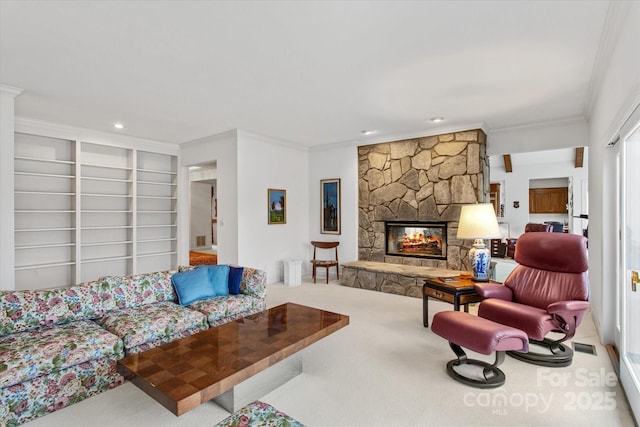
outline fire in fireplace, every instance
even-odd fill
[[[385,223],[386,249],[386,254],[388,255],[443,259],[447,259],[447,224],[442,222],[413,222],[389,221]]]

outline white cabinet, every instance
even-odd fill
[[[73,284],[96,279],[105,275],[123,275],[168,269],[177,267],[177,156],[76,140],[77,141],[15,133],[15,249],[16,289],[40,289]]]
[[[491,276],[491,280],[498,281],[496,282],[504,283],[505,280],[513,270],[518,265],[515,260],[507,258],[502,258],[492,257],[491,262],[492,260],[493,267]]]

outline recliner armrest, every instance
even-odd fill
[[[563,312],[580,312],[588,309],[590,305],[588,301],[582,301],[570,300],[568,301],[561,301],[550,304],[547,308],[547,311],[551,314],[560,314]]]
[[[513,301],[513,293],[511,289],[501,284],[495,283],[483,283],[475,283],[474,287],[477,293],[484,298],[494,298],[507,301]]]
[[[565,332],[565,340],[573,337],[575,333],[576,327],[580,324],[584,314],[590,305],[588,301],[569,300],[567,301],[561,301],[550,304],[547,308],[547,310],[552,316],[554,324],[559,327],[559,329]]]

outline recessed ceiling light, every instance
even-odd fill
[[[114,123],[113,126],[115,128],[119,130],[121,130],[125,128],[124,124],[120,123]]]
[[[438,123],[444,121],[444,119],[445,118],[437,116],[439,117],[433,117],[428,120],[432,122],[434,123]]]
[[[362,134],[366,136],[374,134],[376,132],[373,130],[364,130],[360,132],[362,133]]]

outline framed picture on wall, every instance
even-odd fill
[[[268,189],[268,224],[286,224],[286,190],[280,189]]]
[[[323,179],[321,183],[321,234],[341,234],[340,216],[340,179]]]

